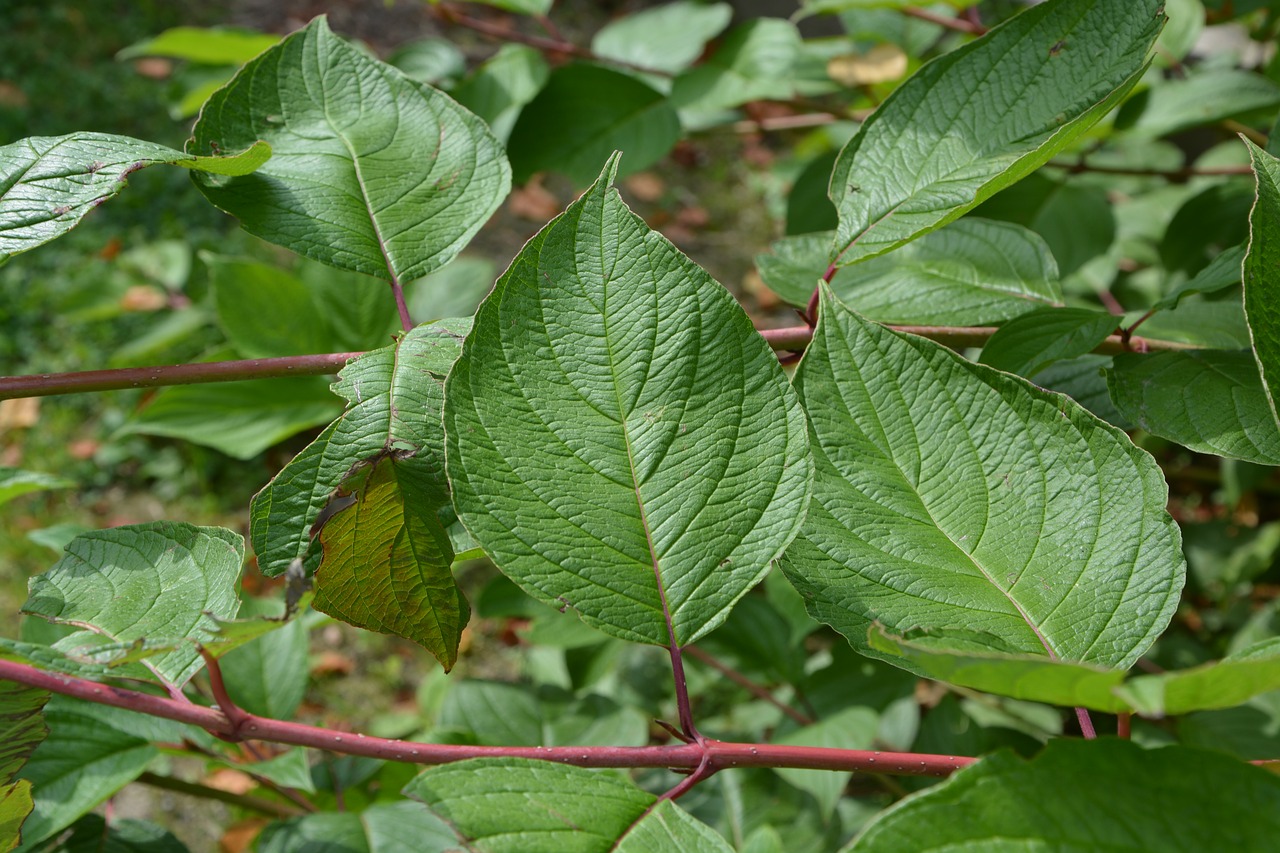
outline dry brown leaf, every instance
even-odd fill
[[[26,398],[8,399],[0,401],[0,431],[12,429],[30,428],[38,422],[40,407],[40,398],[36,397]]]

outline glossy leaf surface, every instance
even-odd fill
[[[1203,350],[1196,351],[1116,355],[1106,377],[1112,401],[1124,416],[1143,429],[1197,451],[1268,465],[1280,465],[1280,434],[1259,377],[1255,359],[1247,352]]]
[[[182,686],[202,665],[195,644],[210,637],[216,627],[211,616],[226,620],[235,616],[239,605],[235,590],[244,559],[244,543],[240,536],[224,529],[166,522],[158,522],[94,531],[79,536],[67,546],[67,554],[46,572],[33,578],[24,611],[52,621],[88,627],[116,642],[187,640],[176,649],[150,659],[148,663],[166,682]]]
[[[1024,381],[972,363],[931,342],[871,325],[826,294],[818,327],[795,380],[812,426],[817,476],[805,530],[788,552],[782,568],[804,596],[812,616],[833,626],[867,654],[867,629],[876,621],[896,635],[914,629],[942,631],[961,650],[1027,653],[1121,669],[1129,667],[1165,628],[1176,606],[1186,572],[1177,527],[1165,510],[1167,487],[1156,463],[1125,436],[1061,396],[1044,392]]]
[[[88,213],[122,190],[132,172],[156,164],[171,164],[223,176],[248,174],[261,166],[271,155],[271,148],[256,137],[247,139],[242,146],[228,145],[226,151],[246,150],[231,156],[195,157],[162,145],[113,134],[80,132],[58,137],[32,137],[0,147],[0,265],[16,255],[53,240],[73,228]]]
[[[1017,224],[969,218],[954,223],[895,251],[891,257],[874,259],[838,270],[830,284],[836,295],[856,310],[879,322],[904,324],[973,325],[999,322],[1062,301],[1056,262],[1041,237]],[[773,245],[773,254],[758,256],[757,263],[763,280],[782,297],[798,307],[806,306],[827,265],[830,234],[810,234],[785,238]]]
[[[610,186],[617,163],[612,160],[599,182],[527,245],[484,303],[447,383],[445,415],[449,473],[459,517],[501,570],[536,598],[557,607],[572,607],[588,623],[620,638],[663,645],[691,642],[723,621],[733,603],[760,580],[797,531],[808,497],[810,474],[803,414],[776,359],[730,294],[630,212]]]
[[[379,455],[395,449],[416,451],[431,466],[438,466],[443,440],[439,423],[443,380],[460,351],[462,337],[470,327],[468,321],[456,320],[421,326],[406,334],[397,344],[368,353],[344,367],[332,390],[347,401],[347,411],[290,462],[256,497],[251,504],[251,539],[261,570],[270,577],[284,573],[293,561],[305,559],[311,570],[318,566],[319,549],[312,549],[310,530],[323,509],[357,463],[374,461]]]
[[[1146,750],[1126,741],[1062,739],[1051,741],[1044,753],[1029,761],[1004,750],[954,775],[951,779],[884,812],[847,850],[863,853],[973,849],[1008,851],[1049,849],[1139,851],[1267,850],[1280,830],[1280,781],[1272,774],[1219,753],[1176,747]]]
[[[878,108],[840,154],[832,176],[831,196],[841,217],[831,256],[842,266],[878,255],[951,221],[991,195],[1028,174],[1084,132],[1114,106],[1141,75],[1146,58],[1164,21],[1159,0],[1051,0],[1021,13],[981,38],[928,63]]]
[[[197,121],[189,147],[194,151],[235,150],[242,140],[266,139],[273,146],[273,159],[252,177],[196,180],[209,201],[237,217],[248,232],[331,265],[362,272],[388,281],[407,281],[425,275],[453,258],[492,214],[510,189],[510,171],[500,145],[482,121],[445,95],[372,58],[333,35],[322,16],[243,67],[233,80],[209,99]]]

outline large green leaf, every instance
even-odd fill
[[[323,556],[315,577],[316,592],[313,607],[356,626],[408,638],[430,651],[448,671],[456,661],[461,634],[469,617],[468,603],[450,573],[454,551],[439,512],[449,506],[449,491],[443,473],[442,436],[436,431],[437,445],[401,461],[390,451],[345,481],[335,499],[353,498],[354,504],[341,509],[324,522],[320,534]],[[429,378],[418,380],[424,386],[439,383]],[[436,406],[423,406],[428,411],[439,412],[438,396]]]
[[[254,498],[251,507],[251,539],[260,570],[269,577],[284,573],[293,561],[306,559],[310,570],[317,566],[321,551],[312,548],[310,530],[323,509],[358,462],[373,461],[386,451],[414,449],[428,459],[439,459],[442,449],[440,418],[443,379],[460,352],[462,337],[471,328],[468,320],[453,320],[419,327],[404,335],[397,344],[367,353],[344,367],[332,390],[347,401],[347,411],[281,470]]]
[[[101,707],[56,696],[46,707],[44,716],[49,728],[49,737],[37,748],[20,773],[21,777],[30,781],[35,799],[34,809],[23,827],[24,843],[22,850],[29,850],[37,843],[66,827],[139,775],[159,752],[141,733],[117,726],[118,713],[104,713]]]
[[[728,26],[733,14],[732,6],[723,2],[703,3],[696,0],[678,0],[652,8],[648,8],[609,23],[598,31],[592,39],[591,49],[596,56],[646,68],[673,73],[681,72],[699,58],[707,42]]]
[[[1161,0],[1049,0],[1019,14],[981,38],[927,64],[881,104],[841,153],[832,176],[831,195],[840,217],[832,254],[842,266],[878,255],[953,220],[994,193],[1030,173],[1079,136],[1121,100],[1142,73],[1146,57],[1163,23]]]
[[[335,415],[338,404],[327,391],[327,383],[322,377],[290,377],[180,386],[163,389],[118,429],[117,435],[142,434],[172,437],[211,447],[234,458],[249,459],[281,441],[305,429],[326,423]]]
[[[1122,740],[1052,740],[1044,752],[1030,761],[1003,751],[955,774],[947,782],[905,799],[878,816],[848,850],[860,853],[919,851],[1105,850],[1138,853],[1200,853],[1207,850],[1258,851],[1272,850],[1280,827],[1280,778],[1220,753],[1175,747],[1147,750]]]
[[[799,529],[808,499],[811,472],[802,411],[775,357],[731,295],[631,212],[612,189],[616,157],[591,189],[527,245],[485,301],[447,384],[445,414],[449,474],[460,519],[501,570],[535,597],[554,606],[574,608],[587,623],[623,639],[665,645],[690,643],[723,622],[734,602],[760,581]]]
[[[196,177],[200,189],[216,205],[235,216],[247,231],[319,261],[400,283],[425,275],[453,258],[496,210],[510,187],[510,171],[500,145],[482,121],[443,94],[374,59],[332,34],[323,15],[244,66],[229,84],[215,93],[205,105],[187,147],[198,152],[230,151],[261,137],[271,143],[274,154],[267,166],[251,176],[223,179]]]
[[[956,222],[886,256],[838,270],[830,284],[835,293],[858,311],[879,322],[907,324],[971,325],[999,322],[1062,301],[1056,264],[1044,241],[1035,233],[1017,224],[969,218]],[[761,276],[772,289],[793,305],[806,306],[827,266],[831,234],[819,233],[784,238],[773,245],[773,254],[758,256],[757,263]]]
[[[1263,387],[1273,415],[1280,417],[1280,295],[1280,221],[1280,160],[1247,141],[1256,177],[1257,197],[1250,214],[1250,237],[1243,270],[1245,312],[1255,355],[1261,374]]]
[[[299,853],[304,850],[313,853],[430,853],[457,850],[457,835],[439,818],[417,803],[398,802],[377,804],[360,812],[330,812],[313,814],[270,825],[263,830],[255,849],[260,853]]]
[[[877,621],[896,634],[915,629],[943,631],[961,650],[1033,653],[1114,668],[1128,668],[1165,628],[1176,606],[1186,571],[1176,526],[1165,510],[1167,487],[1156,463],[1118,430],[1098,420],[1065,397],[1045,392],[1025,381],[973,363],[930,341],[889,331],[866,321],[824,292],[819,324],[795,380],[810,419],[818,474],[805,528],[782,562],[788,577],[805,597],[812,615],[836,628],[859,650],[880,657],[867,643],[867,629]]]
[[[30,580],[30,595],[22,611],[53,621],[87,627],[117,642],[189,640],[177,648],[147,661],[155,672],[171,684],[182,685],[202,666],[195,644],[211,637],[216,625],[211,617],[227,620],[235,616],[239,605],[235,590],[244,559],[243,538],[225,529],[167,522],[156,522],[84,533],[68,544],[66,555],[48,571]]]
[[[579,185],[589,184],[612,151],[621,150],[627,153],[627,172],[636,172],[658,162],[680,138],[680,125],[676,113],[663,95],[628,74],[591,64],[577,63],[554,70],[546,85],[522,111],[511,132],[508,148],[517,182],[524,183],[536,172],[551,170],[563,173]]]
[[[463,847],[480,853],[608,853],[615,850],[631,853],[682,853],[686,851],[728,852],[732,849],[714,831],[694,820],[669,801],[655,805],[655,797],[617,776],[564,765],[517,759],[480,759],[433,767],[420,774],[405,788],[404,794],[426,803],[434,813],[454,828]]]
[[[58,137],[33,137],[0,147],[0,266],[15,255],[53,240],[73,228],[89,212],[122,190],[132,172],[156,164],[171,164],[206,173],[227,176],[248,174],[261,166],[272,155],[270,146],[251,136],[240,145],[227,143],[225,150],[247,149],[233,156],[195,157],[168,147],[128,137],[102,133],[80,132]]]
[[[1202,350],[1198,351],[1116,355],[1107,376],[1109,392],[1118,410],[1140,428],[1200,452],[1270,465],[1280,465],[1280,434],[1259,377],[1256,360],[1247,352]]]

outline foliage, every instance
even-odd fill
[[[1192,0],[1051,0],[1038,4],[806,2],[799,11],[840,25],[843,36],[811,39],[783,18],[732,24],[727,5],[681,0],[612,20],[585,47],[561,40],[543,1],[486,4],[543,22],[537,36],[481,9],[437,6],[440,21],[508,40],[474,68],[448,40],[403,45],[386,63],[335,35],[323,15],[287,37],[185,28],[155,34],[122,54],[190,62],[175,113],[203,104],[185,149],[96,130],[21,139],[0,147],[0,263],[29,264],[151,163],[183,166],[206,199],[297,259],[241,237],[243,252],[158,248],[138,262],[187,306],[158,322],[119,367],[171,352],[195,364],[240,358],[226,383],[182,385],[185,368],[149,368],[138,382],[167,386],[119,426],[119,435],[173,436],[244,460],[324,423],[252,499],[245,538],[233,529],[167,521],[45,533],[66,555],[31,581],[21,636],[0,640],[0,849],[184,850],[165,828],[92,810],[139,778],[270,818],[254,824],[257,850],[707,851],[981,849],[1267,849],[1275,835],[1276,777],[1249,762],[1277,757],[1280,630],[1272,571],[1280,540],[1270,467],[1280,462],[1276,390],[1280,368],[1280,151],[1266,133],[1280,107],[1280,68],[1192,50],[1202,26],[1236,16],[1260,41],[1275,36],[1278,14]],[[783,134],[793,151],[760,174],[789,233],[755,261],[762,284],[801,313],[805,325],[757,332],[763,310],[731,293],[626,203],[618,185],[724,130]],[[408,697],[381,696],[367,733],[308,704],[308,630],[335,621],[414,642],[439,662]],[[532,194],[549,171],[583,192],[523,246],[502,276],[464,251],[520,182]],[[0,503],[76,485],[73,477],[2,467]],[[239,792],[183,779],[168,764],[178,754],[246,781]],[[14,379],[10,396],[70,389],[66,376]],[[323,379],[325,348],[345,354],[331,390]]]

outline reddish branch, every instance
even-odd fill
[[[987,28],[976,22],[965,18],[948,17],[934,13],[922,8],[907,6],[900,11],[905,15],[929,22],[958,32],[979,36],[987,33]]]
[[[249,360],[9,377],[0,377],[0,399],[47,396],[63,394],[294,376],[333,374],[349,361],[364,354],[356,352],[297,356]],[[890,328],[930,339],[954,349],[982,346],[996,331],[995,327],[902,326]],[[1112,335],[1093,351],[1102,354],[1114,354],[1132,351],[1147,352],[1197,349],[1193,345],[1162,340]],[[775,351],[802,352],[812,339],[812,328],[805,326],[764,330],[760,333]]]
[[[4,399],[175,385],[195,384],[293,376],[333,374],[362,352],[294,356],[274,358],[147,367],[10,377],[0,377],[0,400]]]
[[[945,776],[977,760],[972,757],[850,750],[769,744],[733,743],[707,739],[699,743],[644,747],[502,747],[419,743],[386,739],[260,717],[241,710],[235,723],[219,710],[56,673],[46,672],[25,664],[0,659],[0,678],[51,692],[193,725],[225,739],[251,739],[415,764],[440,764],[482,757],[522,758],[553,761],[588,768],[669,768],[700,771],[702,777],[719,770],[736,767],[781,767],[875,772],[894,775]]]

